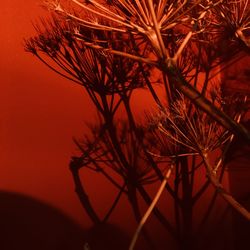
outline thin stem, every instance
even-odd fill
[[[162,193],[169,178],[172,172],[174,165],[172,163],[169,169],[166,173],[164,178],[152,202],[144,215],[141,220],[135,232],[129,247],[129,250],[133,250],[135,246],[136,242],[141,231],[148,218],[152,212],[158,201]]]
[[[124,183],[117,195],[112,205],[107,213],[104,218],[102,222],[104,223],[107,222],[107,221],[115,208],[119,201],[121,197],[122,193],[123,193],[126,186],[126,183]]]
[[[139,62],[146,63],[150,65],[152,65],[156,66],[157,64],[156,62],[148,58],[146,58],[138,56],[132,55],[132,54],[121,51],[110,49],[112,48],[105,48],[99,45],[97,45],[91,42],[87,42],[82,39],[82,38],[78,36],[79,40],[81,40],[85,45],[94,49],[101,50],[105,52],[108,52],[112,54],[122,56]]]
[[[177,60],[180,56],[185,47],[191,38],[193,34],[193,33],[191,30],[186,36],[178,49],[173,58],[173,59],[176,63]]]
[[[101,17],[106,18],[114,22],[120,23],[121,24],[130,28],[133,28],[133,26],[132,26],[127,23],[126,24],[126,19],[120,16],[115,14],[104,7],[102,5],[98,4],[98,7],[101,6],[102,11],[106,13],[107,14],[102,13],[99,11],[93,10],[95,9],[90,8],[84,4],[83,4],[76,0],[71,0],[80,7],[88,11]],[[80,22],[83,19],[78,18]],[[72,17],[77,18],[76,16],[72,16]],[[112,15],[113,17],[109,16]]]
[[[205,167],[206,167],[207,175],[211,183],[216,189],[216,190],[230,205],[233,208],[249,221],[250,221],[250,212],[245,208],[238,202],[234,199],[232,195],[227,192],[219,181],[216,175],[214,174],[213,169],[209,162],[207,154],[203,152],[201,152],[201,154],[203,158]]]
[[[150,13],[152,17],[154,27],[159,44],[161,52],[161,58],[165,58],[166,55],[168,59],[170,57],[169,54],[168,50],[166,49],[160,32],[160,28],[158,23],[157,20],[156,15],[154,9],[153,2],[152,0],[148,0],[148,2]]]
[[[219,168],[222,164],[224,159],[224,157],[230,146],[235,136],[233,135],[235,134],[232,134],[229,139],[228,144],[227,143],[226,147],[223,152],[221,157],[220,158],[218,162],[213,170],[215,174],[216,174]],[[243,114],[239,114],[237,120],[235,120],[239,123],[241,121],[242,115]],[[245,104],[247,100],[247,96],[245,96],[244,98],[244,102]]]
[[[94,224],[98,224],[102,222],[101,221],[99,217],[93,207],[89,199],[87,194],[84,189],[81,181],[79,175],[79,169],[72,166],[74,165],[72,163],[70,169],[71,170],[75,185],[75,191],[77,194],[81,203],[81,204]]]

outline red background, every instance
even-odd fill
[[[69,82],[52,72],[29,53],[24,52],[23,40],[34,34],[32,22],[38,21],[39,16],[45,16],[46,12],[40,6],[41,0],[28,0],[24,1],[14,0],[12,1],[5,1],[1,4],[0,27],[0,71],[1,75],[0,94],[0,164],[1,168],[0,175],[0,189],[23,193],[36,198],[56,207],[83,224],[83,211],[74,192],[74,188],[68,168],[68,164],[72,154],[77,153],[71,136],[80,137],[84,131],[84,121],[91,119],[91,107],[81,88]],[[90,223],[84,219],[84,225]]]
[[[23,39],[34,35],[34,29],[32,25],[39,17],[47,14],[40,6],[41,0],[26,0],[25,2],[18,0],[11,1],[5,1],[1,4],[0,27],[0,71],[1,75],[0,92],[0,185],[0,190],[22,193],[40,200],[49,205],[55,207],[84,227],[91,226],[90,221],[84,212],[74,192],[74,185],[68,167],[71,155],[78,154],[72,139],[73,136],[79,139],[86,129],[84,122],[94,120],[94,110],[82,88],[62,78],[50,70],[29,53],[24,52]],[[94,205],[99,208],[99,212],[103,213],[108,206],[105,201],[110,196],[108,188],[99,188],[106,183],[97,180],[93,181],[91,174],[84,179],[86,185],[95,196]],[[126,226],[130,223],[127,217],[121,216],[124,211],[120,209],[118,214],[114,217],[114,221]],[[144,105],[143,100],[139,98],[139,106]],[[245,61],[249,64],[249,58]],[[128,216],[128,210],[125,215]]]
[[[36,34],[32,23],[38,23],[40,17],[45,17],[49,13],[41,7],[42,0],[28,0],[24,2],[14,0],[4,2],[1,7],[0,24],[0,45],[0,71],[1,75],[0,94],[0,164],[1,168],[0,175],[0,192],[5,191],[23,194],[36,199],[56,208],[85,228],[89,228],[92,224],[81,205],[74,191],[74,185],[69,168],[70,159],[72,155],[79,155],[72,138],[81,138],[87,130],[85,122],[95,121],[95,110],[82,87],[71,82],[54,73],[30,53],[24,52],[24,40]],[[102,216],[107,212],[117,193],[109,186],[105,180],[88,171],[82,175],[85,187],[98,213]],[[123,197],[112,217],[112,223],[121,225],[126,229],[134,229],[136,225],[130,210],[124,209],[127,197]],[[146,108],[142,98],[136,94],[137,102],[137,108]]]

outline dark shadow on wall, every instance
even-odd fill
[[[113,225],[102,225],[92,229],[85,231],[69,218],[56,209],[46,204],[24,195],[13,193],[0,191],[0,249],[5,250],[84,250],[85,243],[88,242],[90,246],[90,250],[95,250],[116,249],[123,250],[127,249],[128,239],[124,233]]]

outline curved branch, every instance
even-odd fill
[[[95,211],[84,189],[79,176],[79,170],[77,166],[74,164],[77,164],[73,161],[71,161],[70,165],[70,169],[74,180],[75,186],[75,191],[77,194],[81,203],[81,204],[94,224],[98,224],[102,222],[101,221],[99,217]]]

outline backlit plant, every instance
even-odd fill
[[[148,238],[148,232],[142,228],[151,212],[178,243],[181,249],[193,249],[195,234],[192,223],[196,204],[211,184],[230,206],[249,221],[250,213],[222,186],[222,180],[225,170],[224,162],[227,151],[235,137],[242,137],[248,144],[250,140],[250,133],[240,122],[247,109],[248,98],[244,95],[237,99],[240,108],[236,109],[231,98],[223,95],[220,88],[221,84],[220,75],[228,64],[239,58],[242,51],[249,51],[250,10],[247,0],[232,1],[228,0],[195,0],[92,0],[80,1],[76,0],[60,1],[48,0],[45,5],[53,14],[49,21],[43,21],[36,27],[38,35],[26,41],[26,49],[59,74],[80,85],[85,89],[96,108],[99,119],[97,123],[90,126],[91,133],[86,134],[82,139],[74,141],[81,152],[81,156],[73,157],[70,166],[80,201],[94,224],[107,222],[122,195],[126,195],[135,216],[138,226],[130,245],[130,250],[134,249],[140,230]],[[118,190],[116,198],[104,218],[100,218],[87,195],[78,172],[88,168],[106,177]],[[152,107],[143,124],[137,121],[134,113],[133,94],[140,89],[145,89],[152,95]],[[156,205],[161,193],[167,191],[175,206],[175,224],[171,223],[166,213]],[[158,185],[160,180],[160,187],[156,195],[152,197],[148,191],[148,184]],[[140,207],[138,195],[149,207],[143,217]],[[203,183],[194,189],[195,181],[205,174]],[[203,225],[211,210],[208,205],[208,211],[200,224]],[[157,91],[159,84],[164,92],[164,96]],[[213,160],[216,154],[217,161]]]

